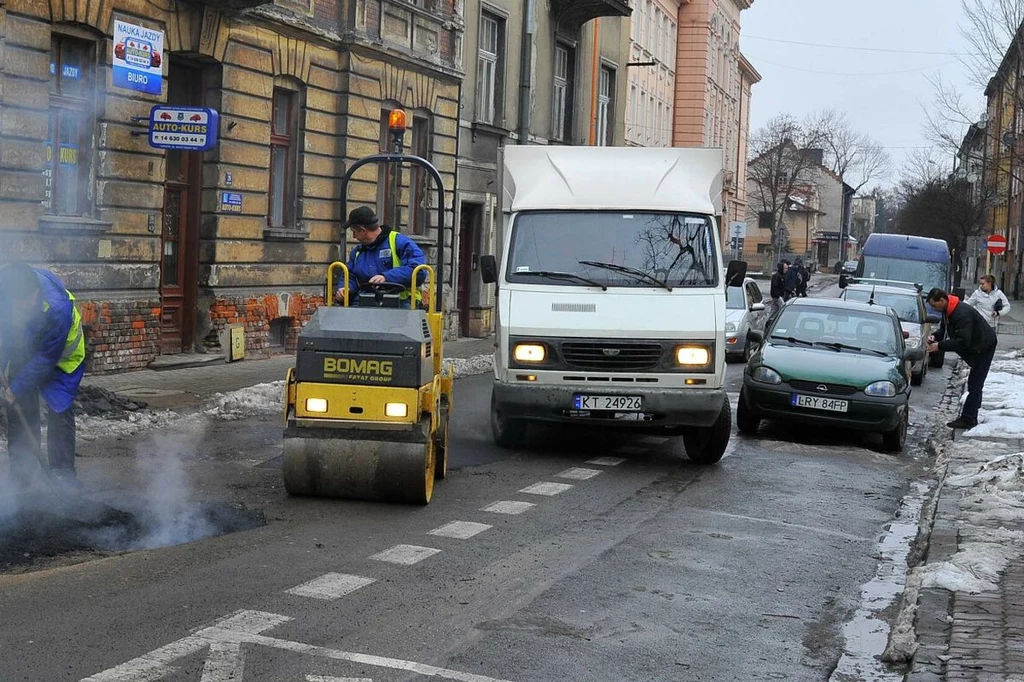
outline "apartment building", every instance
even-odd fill
[[[626,111],[625,140],[629,146],[666,147],[673,145],[672,131],[676,81],[676,56],[679,33],[677,23],[680,5],[679,0],[636,0],[630,31],[630,48],[629,91]]]

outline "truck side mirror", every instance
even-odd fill
[[[496,259],[493,255],[485,255],[480,257],[480,269],[483,282],[487,284],[493,284],[497,282],[498,278],[498,271]]]
[[[725,279],[725,288],[734,287],[742,287],[747,271],[747,262],[735,260],[728,263]]]

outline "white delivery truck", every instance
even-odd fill
[[[508,146],[498,160],[502,181],[500,261],[491,255],[480,259],[483,281],[496,284],[496,344],[490,416],[494,441],[505,448],[522,446],[531,421],[611,426],[664,435],[682,435],[689,459],[699,463],[715,463],[723,456],[731,433],[731,409],[725,390],[725,285],[742,283],[746,265],[736,261],[724,272],[716,215],[721,213],[723,154],[719,148],[626,148],[554,146]]]

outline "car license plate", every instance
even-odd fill
[[[799,407],[803,407],[820,410],[839,412],[847,412],[849,403],[845,400],[841,400],[816,396],[792,394],[792,405]]]
[[[639,412],[642,408],[642,398],[638,396],[611,396],[578,395],[574,397],[574,407],[578,410],[589,410],[627,412]]]

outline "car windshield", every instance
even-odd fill
[[[665,213],[606,211],[521,212],[514,220],[507,276],[509,281],[557,286],[581,286],[579,282],[563,276],[570,273],[607,287],[713,287],[719,280],[713,222],[706,216]],[[546,277],[541,273],[563,273],[560,277]]]
[[[732,309],[741,310],[746,309],[744,294],[744,291],[742,287],[728,287],[726,290],[726,305],[727,309]]]
[[[893,356],[900,352],[900,344],[893,321],[887,315],[837,308],[800,307],[785,307],[770,334],[771,339],[777,342],[833,348],[841,352],[860,352]]]
[[[947,263],[902,259],[880,256],[872,256],[864,255],[862,265],[858,266],[858,276],[865,278],[890,280],[922,284],[925,292],[934,287],[947,288]]]
[[[901,321],[917,324],[923,323],[920,296],[915,292],[909,292],[905,294],[875,292],[873,299],[875,303],[891,308],[897,315]],[[871,300],[872,296],[872,290],[848,288],[845,293],[846,300],[864,302]]]

